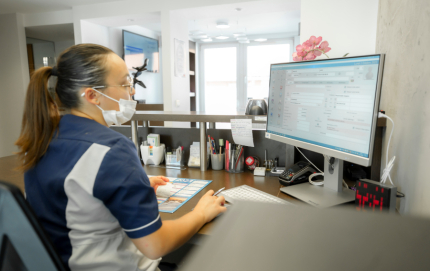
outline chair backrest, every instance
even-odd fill
[[[66,270],[60,258],[36,217],[34,213],[21,192],[16,186],[0,181],[0,271],[6,271],[13,270],[19,271],[24,270],[28,271],[39,270],[49,271],[54,270]]]

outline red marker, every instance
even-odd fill
[[[225,157],[226,165],[225,165],[227,172],[229,169],[229,150],[228,152],[229,148],[229,142],[230,141],[226,140],[225,153]]]

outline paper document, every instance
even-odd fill
[[[176,178],[168,177],[169,181],[166,185],[159,185],[156,191],[156,195],[159,206],[159,212],[173,213],[183,205],[190,199],[206,187],[206,186],[213,181],[207,180],[201,180],[181,178]]]
[[[233,139],[236,145],[237,144],[238,144],[250,147],[254,147],[253,137],[252,130],[252,120],[250,119],[231,119],[231,128]]]

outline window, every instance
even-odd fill
[[[293,39],[276,39],[266,43],[258,44],[254,43],[250,44],[228,43],[198,43],[199,53],[199,69],[198,88],[197,92],[198,100],[197,111],[201,111],[214,113],[237,112],[244,112],[249,98],[264,98],[268,96],[270,72],[270,63],[276,63],[289,62],[292,54]],[[217,124],[216,128],[229,128],[231,124]]]

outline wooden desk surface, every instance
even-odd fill
[[[199,200],[207,191],[212,190],[216,191],[224,186],[227,189],[242,185],[247,185],[253,187],[270,194],[294,203],[295,204],[303,204],[299,201],[279,191],[281,187],[277,177],[264,177],[254,176],[251,171],[246,171],[242,173],[228,173],[223,170],[217,171],[213,170],[209,170],[205,172],[201,172],[199,168],[188,168],[184,170],[179,170],[153,167],[149,166],[143,166],[148,175],[160,175],[168,177],[175,177],[208,180],[213,180],[210,184],[187,202],[174,213],[160,213],[162,220],[167,220],[176,219],[191,211],[195,206]],[[201,234],[207,234],[210,229],[212,223],[208,223],[198,232]]]

